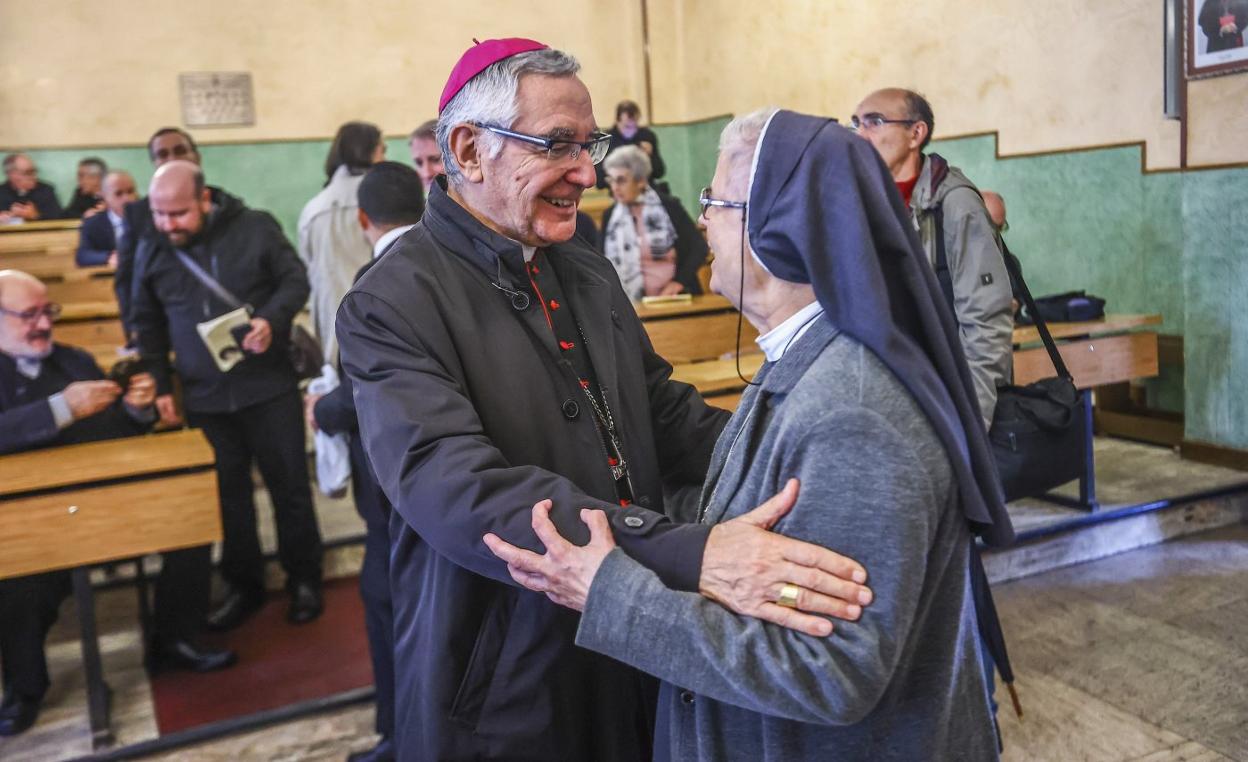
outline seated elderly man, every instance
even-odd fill
[[[3,161],[3,168],[7,181],[0,185],[0,223],[56,219],[62,217],[63,211],[57,198],[54,187],[39,180],[37,166],[27,154],[18,152],[7,155]]]
[[[126,388],[105,377],[88,353],[52,341],[53,322],[61,307],[47,300],[46,288],[34,277],[15,270],[0,271],[0,454],[135,435],[145,432],[157,418],[154,408],[156,385],[150,373],[138,373],[129,378]],[[50,681],[42,645],[69,588],[69,573],[65,571],[0,580],[0,664],[3,674],[3,702],[0,706],[0,737],[20,734],[34,723]],[[209,552],[208,546],[164,554],[163,570],[156,587],[155,626],[149,656],[154,664],[203,671],[224,667],[234,662],[233,653],[204,651],[190,641],[199,630],[208,602]]]
[[[701,294],[697,272],[706,259],[708,250],[705,240],[678,200],[650,187],[651,159],[640,147],[624,146],[611,151],[604,162],[606,179],[616,202],[604,214],[605,223],[601,249],[618,273],[626,294],[636,301],[644,296],[666,296],[680,293]]]
[[[869,569],[876,602],[856,621],[832,623],[812,616],[806,633],[740,617],[702,597],[674,590],[642,562],[614,549],[611,528],[599,512],[581,511],[592,539],[582,548],[565,541],[548,520],[548,502],[533,507],[534,527],[548,552],[542,557],[487,535],[486,544],[508,563],[514,580],[582,613],[576,642],[662,678],[656,759],[678,760],[990,760],[998,754],[979,655],[971,575],[977,572],[972,530],[1000,543],[1012,537],[953,322],[939,309],[939,291],[886,168],[868,145],[828,119],[764,110],[733,122],[724,131],[714,182],[700,200],[715,257],[711,287],[729,298],[758,329],[766,361],[718,442],[699,506],[678,519],[712,526],[739,516],[785,483],[801,495],[776,530],[857,558]],[[777,606],[799,604],[802,595],[790,584],[778,591]]]

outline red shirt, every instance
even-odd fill
[[[912,178],[905,181],[896,181],[896,184],[907,206],[909,207],[913,191],[917,183],[918,177],[917,174]]]

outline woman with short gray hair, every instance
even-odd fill
[[[677,200],[650,187],[651,160],[645,151],[635,146],[623,146],[612,151],[604,161],[605,176],[616,203],[607,210],[601,249],[615,267],[626,293],[634,300],[647,296],[667,296],[680,293],[701,294],[697,273],[709,253],[707,245],[693,221]]]

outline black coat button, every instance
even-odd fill
[[[681,692],[679,696],[681,703],[688,706],[694,704],[695,700],[695,694],[687,689]]]
[[[567,419],[572,420],[576,418],[579,414],[579,406],[575,400],[568,399],[563,402],[561,407],[564,415]]]

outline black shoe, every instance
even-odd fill
[[[383,736],[376,746],[371,749],[350,754],[347,758],[347,762],[393,762],[395,759],[395,750],[392,738],[387,736]]]
[[[230,650],[210,650],[199,646],[188,640],[179,640],[170,642],[154,644],[150,651],[151,665],[153,673],[165,669],[182,669],[200,673],[218,670],[232,666],[237,660],[237,654]]]
[[[321,589],[317,586],[307,583],[295,583],[290,590],[291,601],[286,620],[292,624],[302,624],[310,622],[319,617],[323,610],[323,603]]]
[[[30,728],[35,722],[39,712],[41,702],[37,700],[30,700],[17,696],[6,696],[3,708],[0,712],[0,737],[15,736]]]
[[[246,592],[236,589],[230,589],[219,607],[210,613],[206,619],[206,627],[212,631],[226,631],[236,628],[248,619],[262,607],[265,599],[263,593]]]

